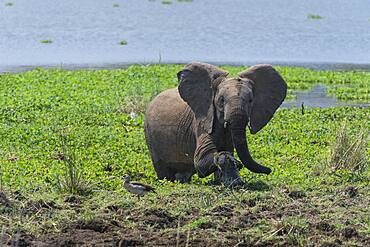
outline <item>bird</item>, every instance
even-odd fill
[[[131,182],[131,177],[127,174],[126,173],[123,177],[124,182],[123,183],[123,187],[128,191],[133,194],[136,194],[138,198],[145,195],[146,193],[151,192],[156,193],[155,189],[152,187],[148,185],[137,182]]]

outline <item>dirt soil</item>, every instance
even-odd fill
[[[178,219],[163,209],[150,209],[146,211],[135,211],[129,212],[116,206],[110,206],[106,209],[121,216],[114,220],[97,219],[86,221],[79,221],[75,222],[60,232],[35,236],[27,234],[21,234],[19,238],[7,242],[11,246],[53,246],[57,247],[76,246],[294,246],[294,244],[267,240],[259,241],[255,239],[240,239],[237,234],[238,229],[254,227],[261,218],[278,221],[283,216],[309,213],[293,207],[281,208],[272,212],[262,207],[256,214],[247,209],[242,212],[234,211],[232,205],[218,205],[204,215],[211,217],[212,221],[200,223],[197,229],[177,230],[198,217],[198,209],[190,210],[185,217]],[[344,240],[352,239],[361,245],[355,246],[370,246],[370,238],[357,232],[355,228],[348,227],[341,231],[336,230],[329,222],[313,220],[311,226],[313,235],[317,236],[316,240],[320,242],[320,235],[330,236],[333,241],[313,244],[312,246],[342,246]],[[132,220],[140,219],[140,226],[134,228],[124,225],[120,219]],[[293,230],[283,227],[276,232],[277,236],[282,236]]]
[[[62,204],[49,200],[38,199],[20,203],[16,200],[19,196],[15,194],[9,199],[4,193],[0,193],[0,217],[5,218],[18,210],[24,219],[33,219],[32,224],[37,226],[39,233],[32,233],[21,230],[18,234],[3,232],[0,236],[0,246],[92,246],[328,246],[370,246],[370,236],[364,230],[363,225],[352,221],[359,217],[357,209],[366,208],[367,200],[356,189],[349,187],[327,196],[328,201],[337,197],[335,208],[317,202],[317,197],[309,197],[306,193],[299,191],[285,191],[278,196],[286,196],[286,200],[280,201],[270,194],[257,198],[250,197],[237,201],[233,200],[215,201],[211,203],[205,208],[199,205],[190,205],[184,210],[173,210],[165,205],[178,196],[175,193],[172,197],[154,204],[148,202],[154,198],[148,199],[143,205],[139,200],[136,207],[129,207],[116,202],[111,202],[97,209],[93,204],[82,197],[71,196],[66,198]],[[65,218],[61,221],[53,221],[54,226],[47,228],[43,224],[43,220],[37,221],[37,216],[47,221],[53,215],[59,215],[60,212],[69,213],[73,212],[74,218]],[[84,212],[89,213],[90,217],[80,217]],[[355,211],[348,210],[349,207],[355,207]],[[361,216],[360,220],[364,218],[366,214]],[[334,217],[327,218],[327,214]],[[338,221],[342,224],[338,228]]]

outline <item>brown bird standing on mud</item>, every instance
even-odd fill
[[[123,176],[124,181],[123,183],[123,187],[128,191],[133,194],[136,194],[138,197],[143,196],[147,193],[149,192],[153,192],[156,193],[155,189],[152,187],[148,185],[143,184],[138,182],[131,182],[131,177],[127,174]]]

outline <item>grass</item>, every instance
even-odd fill
[[[364,127],[366,129],[358,130],[357,129],[356,133],[351,134],[349,129],[347,127],[346,121],[344,121],[342,127],[338,131],[336,141],[332,147],[330,163],[331,167],[336,170],[341,169],[346,169],[356,171],[362,171],[366,168],[368,160],[367,161],[366,147],[368,140],[368,128]]]
[[[311,13],[307,15],[308,20],[309,19],[313,19],[316,20],[323,19],[323,17],[317,14],[313,14]]]
[[[54,42],[51,40],[40,40],[40,43],[45,44],[50,44]]]
[[[55,157],[53,158],[60,160],[62,164],[61,170],[56,172],[55,177],[57,190],[61,192],[66,192],[72,194],[83,195],[89,193],[88,184],[84,178],[84,168],[83,163],[76,154],[70,147],[65,133],[60,134],[61,151],[54,153]]]
[[[360,170],[352,169],[356,165],[344,164],[350,169],[332,169],[331,158],[336,146],[345,147],[348,138],[360,138],[358,130],[369,127],[370,108],[343,107],[323,109],[306,109],[303,116],[300,109],[280,109],[268,125],[257,135],[247,135],[248,142],[254,158],[273,169],[273,173],[268,176],[253,174],[242,168],[241,175],[248,185],[245,189],[235,191],[207,184],[212,178],[200,179],[195,176],[191,184],[181,184],[164,181],[157,181],[144,139],[143,125],[145,106],[158,93],[177,84],[176,73],[183,65],[152,65],[148,66],[132,66],[125,70],[71,71],[39,69],[23,73],[0,75],[0,173],[1,191],[6,199],[0,200],[0,225],[8,228],[4,235],[8,239],[17,232],[21,233],[19,245],[37,239],[50,245],[65,241],[76,244],[84,241],[90,245],[107,245],[107,241],[148,245],[164,244],[171,246],[200,245],[210,243],[226,246],[233,246],[237,244],[304,246],[309,244],[320,245],[366,245],[370,228],[368,220],[369,182],[369,141],[361,138],[361,153],[365,159]],[[369,88],[369,72],[347,72],[315,71],[295,68],[277,67],[288,83],[290,90],[309,89],[318,82],[332,87],[334,95],[338,88],[359,88],[351,93],[353,100],[368,99],[370,93],[359,90]],[[149,194],[140,200],[123,190],[121,178],[126,172],[135,179],[155,186],[158,194]],[[244,68],[224,66],[234,75]],[[334,151],[341,157],[347,157],[346,152]],[[345,129],[342,123],[347,118]]]

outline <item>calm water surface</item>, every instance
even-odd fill
[[[154,1],[144,0],[102,0],[98,1],[88,0],[0,0],[0,72],[9,71],[30,66],[60,66],[73,67],[117,65],[135,63],[153,63],[157,62],[172,63],[186,63],[193,60],[205,61],[220,64],[251,64],[265,62],[276,64],[331,65],[341,68],[346,64],[364,69],[369,69],[370,59],[370,0],[237,0],[194,0],[188,4],[174,0],[172,4],[167,5],[158,0]],[[309,13],[320,15],[324,18],[316,20],[308,18]],[[52,40],[51,44],[41,44],[40,40]],[[129,45],[123,46],[118,43],[126,39]],[[14,6],[6,6],[7,2],[12,2]]]
[[[303,108],[301,107],[308,108],[326,108],[344,106],[368,107],[370,107],[370,103],[358,103],[339,101],[333,96],[327,95],[327,86],[319,84],[312,88],[312,90],[301,91],[297,91],[293,93],[296,96],[294,101],[284,101],[280,107],[287,108]]]

